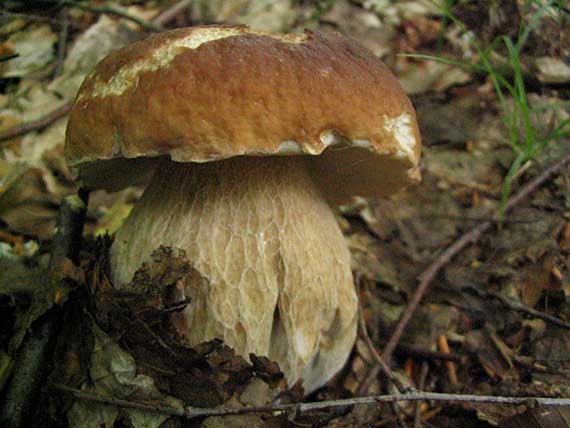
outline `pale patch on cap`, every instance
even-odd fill
[[[154,71],[167,66],[185,49],[196,49],[206,43],[220,39],[250,34],[274,38],[284,43],[301,43],[307,39],[307,34],[289,34],[285,35],[265,33],[251,30],[246,27],[207,27],[198,28],[189,35],[162,45],[155,50],[150,57],[122,67],[113,76],[110,80],[106,81],[99,79],[95,82],[90,98],[122,95],[129,87],[136,86],[139,74],[143,72]],[[79,99],[85,98],[89,95],[81,91]]]
[[[408,113],[404,113],[399,116],[392,118],[385,117],[384,122],[384,129],[393,136],[398,143],[399,147],[396,153],[396,156],[402,158],[408,158],[416,164],[416,156],[414,150],[417,143],[414,132],[414,128],[412,124],[412,116]]]

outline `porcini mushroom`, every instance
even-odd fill
[[[191,345],[218,337],[246,357],[251,353],[266,356],[279,363],[290,385],[302,378],[306,391],[313,391],[333,376],[344,364],[355,341],[357,304],[347,245],[328,203],[346,202],[351,195],[372,196],[388,195],[419,179],[420,138],[413,108],[397,81],[377,57],[338,33],[268,34],[244,27],[205,26],[163,32],[108,55],[83,83],[70,116],[66,140],[66,157],[86,185],[116,190],[146,170],[155,170],[149,186],[116,236],[111,250],[112,276],[117,287],[125,287],[143,262],[161,245],[183,248],[199,277],[184,290],[192,303],[173,320]]]

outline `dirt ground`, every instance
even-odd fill
[[[286,411],[272,411],[271,406],[399,393],[378,368],[378,355],[384,355],[400,384],[428,392],[513,397],[570,398],[570,105],[570,5],[567,0],[441,0],[287,0],[135,1],[110,2],[49,1],[0,3],[0,386],[0,426],[65,427],[392,427],[570,427],[570,408],[545,406],[532,402],[512,404],[425,400],[390,403],[354,404],[304,411],[292,406]],[[160,290],[190,272],[188,261],[174,249],[162,248],[138,275],[140,295],[116,295],[108,278],[108,250],[112,237],[142,194],[136,186],[116,193],[91,192],[80,249],[60,236],[73,232],[73,224],[55,229],[58,211],[71,212],[70,220],[82,223],[81,212],[61,201],[79,190],[63,156],[67,114],[82,81],[100,59],[111,51],[162,29],[214,23],[245,24],[257,29],[278,32],[334,30],[351,37],[382,59],[398,78],[416,108],[423,141],[420,184],[387,199],[359,199],[338,209],[338,221],[349,245],[361,307],[358,339],[345,369],[326,386],[305,398],[299,384],[287,387],[276,364],[261,356],[246,361],[220,342],[208,342],[191,349],[177,343],[165,320],[169,309]],[[156,408],[182,409],[184,405],[198,408],[235,409],[246,405],[269,406],[246,415],[185,418]],[[440,260],[417,309],[410,304],[430,266]],[[405,312],[412,316],[401,337],[392,335]],[[148,402],[152,408],[133,409],[118,400]],[[117,400],[111,404],[94,402],[89,392]],[[57,241],[68,250],[67,257],[53,254]],[[446,254],[446,249],[463,237],[466,244]],[[11,400],[27,408],[20,417]],[[525,189],[529,191],[525,199],[512,199]]]

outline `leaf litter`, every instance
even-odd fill
[[[496,96],[488,77],[453,64],[443,64],[402,56],[397,53],[433,53],[463,59],[476,55],[471,41],[475,36],[490,43],[495,35],[527,25],[541,2],[533,2],[529,10],[517,2],[510,14],[502,14],[489,2],[458,2],[453,11],[471,30],[465,33],[443,18],[442,4],[426,1],[337,1],[331,2],[230,0],[222,2],[194,2],[181,23],[242,23],[270,31],[333,28],[355,38],[385,60],[413,96],[424,138],[423,184],[389,200],[359,202],[343,209],[343,228],[353,255],[353,270],[366,287],[359,289],[366,325],[375,346],[381,350],[416,286],[417,277],[436,255],[473,224],[492,217],[499,205],[502,181],[514,157]],[[500,297],[569,322],[570,208],[569,174],[567,168],[490,232],[447,265],[430,290],[398,347],[393,367],[412,384],[418,384],[421,363],[428,363],[425,388],[438,391],[512,395],[568,396],[570,331],[505,307]],[[284,395],[285,384],[277,366],[263,357],[251,355],[247,362],[217,340],[191,348],[184,347],[167,323],[171,313],[193,303],[182,300],[175,284],[192,280],[191,262],[178,249],[160,248],[134,278],[138,292],[132,295],[112,288],[105,261],[108,238],[92,239],[92,232],[115,231],[139,193],[130,189],[116,196],[99,192],[92,199],[81,266],[86,279],[74,272],[63,274],[89,286],[71,323],[84,333],[71,352],[56,355],[54,377],[80,389],[110,396],[178,406],[235,406],[268,404],[277,395],[283,400],[300,399],[300,394]],[[4,143],[0,166],[1,274],[0,279],[0,380],[5,383],[17,356],[15,352],[32,322],[56,303],[54,297],[41,285],[59,199],[77,190],[63,159],[65,119]],[[121,18],[74,10],[75,32],[63,62],[63,74],[51,81],[58,27],[2,18],[2,55],[19,55],[1,65],[0,132],[34,119],[72,100],[84,76],[111,50],[143,37],[140,27]],[[529,79],[529,101],[534,121],[544,136],[569,117],[567,64],[568,56],[567,11],[556,9],[555,1],[529,37],[523,66],[536,71],[537,80]],[[565,409],[539,413],[533,408],[462,403],[460,407],[423,403],[423,420],[437,426],[485,423],[494,426],[568,426]],[[169,426],[166,417],[73,399],[51,414],[70,426]],[[294,422],[333,426],[396,425],[396,419],[387,407],[360,405],[344,411],[297,417]],[[374,361],[360,338],[344,373],[314,398],[337,398],[355,395]],[[544,167],[570,153],[568,136],[553,142],[518,174],[521,183],[537,176]],[[286,414],[203,419],[201,426],[293,426]],[[445,335],[459,382],[452,385],[437,341]],[[149,20],[158,5],[131,5],[128,11]],[[369,392],[383,392],[385,383],[376,378]],[[68,328],[61,341],[73,343],[74,329]],[[493,58],[504,63],[507,53],[498,50]]]

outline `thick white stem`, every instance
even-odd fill
[[[186,289],[186,295],[192,299],[190,305],[175,321],[190,343],[194,344],[217,337],[246,357],[251,352],[269,357],[279,363],[290,384],[302,377],[306,390],[310,391],[323,384],[343,366],[355,340],[357,303],[350,267],[350,253],[332,212],[309,177],[303,158],[239,158],[205,164],[182,164],[168,161],[161,164],[144,195],[116,236],[112,249],[112,268],[115,282],[123,286],[130,281],[134,273],[156,248],[163,245],[184,249],[198,275]]]

